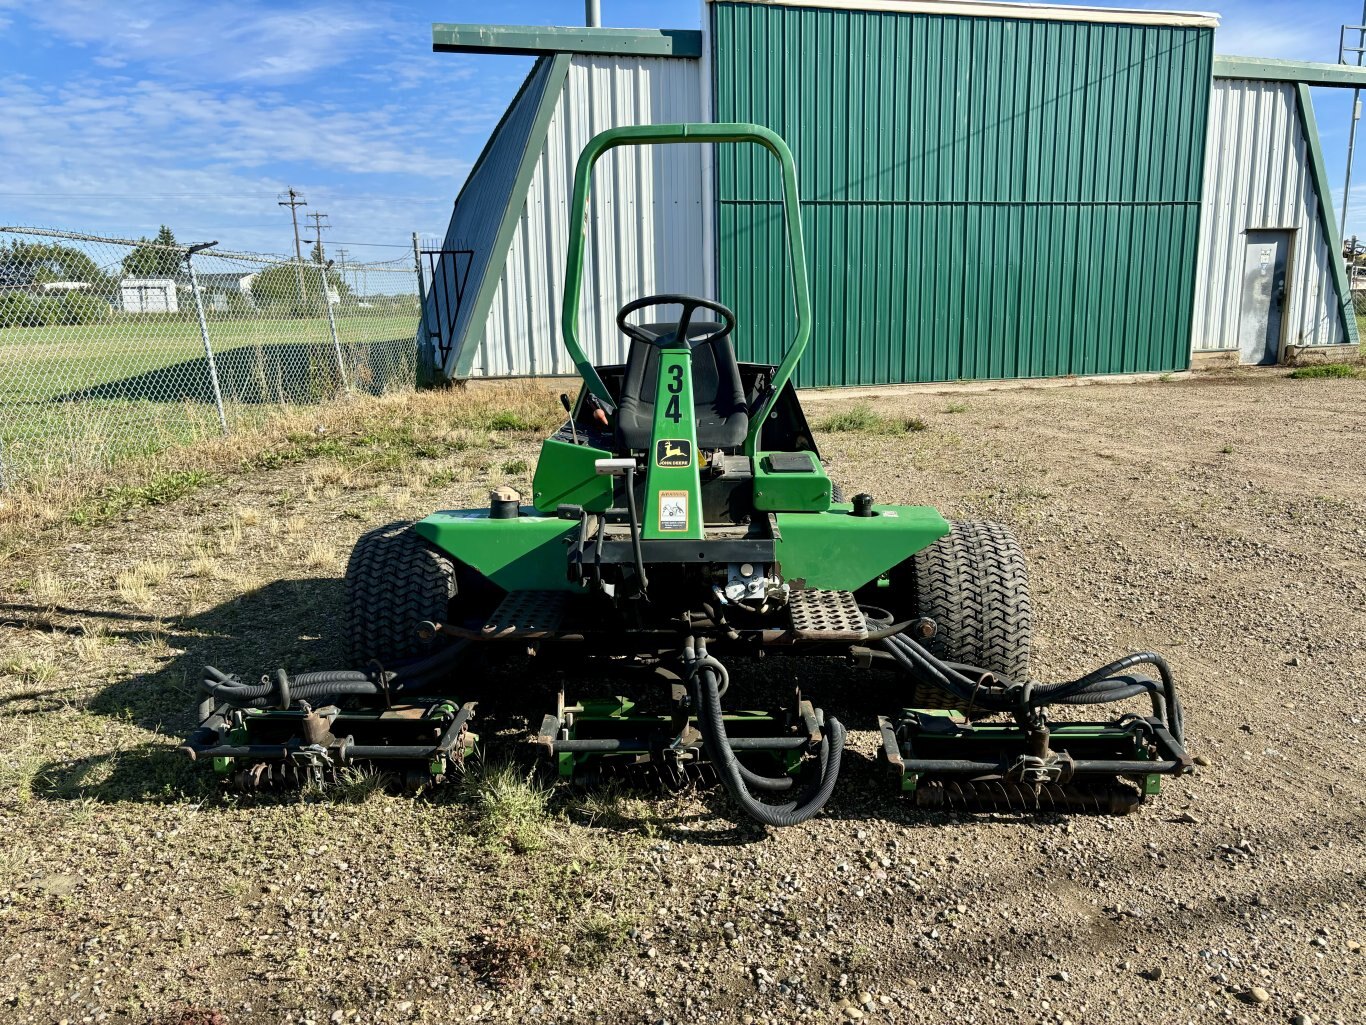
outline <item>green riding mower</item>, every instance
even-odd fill
[[[861,724],[879,731],[878,756],[894,785],[921,808],[1127,812],[1158,788],[1161,776],[1191,772],[1171,672],[1160,654],[1134,653],[1067,682],[1041,683],[1029,677],[1031,605],[1022,553],[1008,529],[991,523],[950,523],[931,507],[880,504],[864,493],[846,500],[827,474],[790,379],[810,340],[811,314],[793,159],[781,137],[752,124],[617,127],[592,139],[577,163],[563,313],[563,339],[584,381],[563,427],[543,443],[529,504],[510,488],[494,491],[486,508],[446,511],[364,535],[351,557],[346,577],[353,670],[265,676],[256,684],[207,668],[198,726],[182,749],[249,789],[328,781],[350,765],[388,771],[418,787],[457,773],[469,749],[484,665],[520,659],[565,681],[525,730],[525,746],[564,778],[641,771],[667,783],[717,777],[742,811],[768,825],[795,825],[821,810],[838,784],[847,728],[798,691],[764,711],[734,707],[740,665],[831,666],[880,674],[893,703]],[[616,322],[630,343],[625,365],[594,366],[578,339],[587,209],[593,163],[615,146],[681,144],[759,144],[779,161],[796,324],[794,341],[778,366],[738,362],[732,342],[736,316],[719,302],[687,295],[655,295],[626,304]],[[1093,723],[1051,716],[1063,707],[1108,704],[1138,698],[1144,711]],[[517,690],[547,691],[539,674]],[[498,699],[517,700],[504,681]]]

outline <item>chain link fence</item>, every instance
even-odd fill
[[[325,402],[347,393],[378,394],[414,385],[415,341],[419,319],[418,272],[411,255],[384,262],[315,261],[222,251],[215,246],[173,246],[30,228],[0,228],[0,487],[82,465],[106,465],[120,457],[231,430],[273,408]]]

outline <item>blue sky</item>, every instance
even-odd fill
[[[495,21],[511,24],[578,24],[584,12],[579,0],[501,4],[328,2],[289,3],[54,0],[0,0],[0,223],[37,225],[120,235],[151,234],[164,221],[186,242],[218,238],[224,247],[282,253],[292,245],[287,211],[276,205],[277,194],[291,184],[332,221],[328,242],[346,244],[356,258],[392,258],[414,232],[441,233],[461,182],[530,64],[525,58],[432,54],[429,25],[435,21]],[[1231,0],[1218,8],[1224,19],[1215,41],[1218,52],[1331,61],[1337,57],[1338,25],[1361,15],[1355,3]],[[606,25],[697,27],[701,8],[695,0],[601,0]],[[1333,183],[1341,189],[1350,94],[1316,89],[1315,100]],[[1363,156],[1350,228],[1366,236],[1366,160]]]

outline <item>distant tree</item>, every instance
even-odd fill
[[[138,246],[129,253],[122,263],[124,275],[130,277],[155,278],[174,277],[179,273],[183,262],[183,253],[179,250],[172,229],[162,224],[154,240],[140,237]]]
[[[9,287],[36,287],[48,282],[68,281],[85,282],[96,288],[107,287],[110,279],[89,256],[76,247],[52,243],[15,241],[7,248],[0,245],[0,281]]]
[[[301,316],[317,316],[322,314],[322,272],[316,263],[280,263],[272,266],[256,274],[251,285],[252,297],[258,307],[280,315]],[[344,301],[349,297],[351,290],[336,271],[329,269],[326,273],[328,289]],[[299,287],[300,271],[302,271],[303,293],[301,297]]]
[[[324,254],[321,241],[314,243],[310,251],[310,258],[316,264],[320,264],[324,263]]]

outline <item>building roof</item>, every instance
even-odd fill
[[[1212,74],[1217,78],[1243,79],[1300,83],[1308,85],[1355,88],[1366,88],[1366,67],[1304,61],[1215,55]]]
[[[749,3],[779,6],[901,13],[919,13],[1011,19],[1090,22],[1137,25],[1153,25],[1215,28],[1220,18],[1214,13],[1165,11],[1039,3],[1007,2],[1003,0],[744,0]],[[729,0],[705,0],[710,3]]]
[[[437,23],[432,25],[432,47],[434,52],[485,53],[541,56],[559,53],[699,59],[702,48],[702,33],[697,30],[671,29],[632,29],[585,27],[508,26],[501,25]]]

